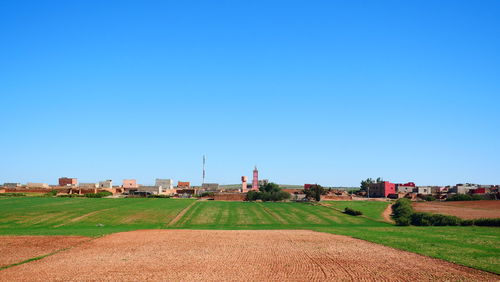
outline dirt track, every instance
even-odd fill
[[[392,211],[392,203],[385,208],[385,209],[382,214],[383,220],[389,223],[394,223],[394,221],[391,217]]]
[[[52,253],[59,250],[74,246],[82,242],[90,240],[92,238],[76,236],[0,236],[0,267],[21,262],[25,260]]]
[[[500,201],[450,201],[448,202],[424,202],[414,203],[413,206],[416,211],[422,212],[426,212],[444,214],[456,216],[465,219],[490,218],[500,218]]]
[[[112,234],[83,244],[40,260],[13,267],[0,271],[0,281],[69,281],[109,280],[116,281],[159,280],[187,281],[198,280],[249,280],[253,281],[312,280],[403,280],[407,281],[424,280],[474,280],[479,281],[498,280],[499,276],[426,257],[343,236],[299,230],[251,231],[157,230],[145,230]]]

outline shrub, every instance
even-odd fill
[[[348,207],[346,207],[344,211],[344,213],[355,216],[362,215],[363,213],[361,211],[352,209]]]
[[[462,226],[470,226],[474,225],[474,220],[462,220],[460,224]]]
[[[256,191],[250,190],[252,191],[248,191],[246,196],[246,200],[249,201],[255,201],[259,199],[260,199],[260,195],[261,193]]]
[[[265,192],[261,192],[260,199],[265,202],[266,201],[280,201],[290,199],[291,196],[290,193],[284,191],[278,190],[280,191]]]
[[[480,218],[482,219],[477,219],[473,220],[473,224],[477,226],[500,226],[500,218]]]
[[[154,194],[153,195],[149,195],[148,198],[171,198],[171,196],[170,195]]]
[[[411,224],[417,226],[456,226],[461,225],[462,221],[460,218],[454,216],[438,214],[425,213],[421,212],[416,212],[411,215]]]
[[[0,196],[9,197],[23,197],[27,195],[24,193],[0,193]]]
[[[414,212],[411,203],[408,199],[399,199],[392,207],[393,213],[393,217],[397,225],[401,225],[430,226],[469,226],[473,225],[478,226],[500,226],[500,218],[488,218],[468,220],[464,220],[454,216],[419,212]],[[466,197],[459,197],[460,199],[464,199]]]
[[[413,209],[411,205],[411,201],[408,199],[404,198],[396,201],[396,203],[392,206],[393,216],[394,219],[397,225],[403,226],[407,226],[410,225],[411,220],[411,216],[413,212]]]
[[[446,201],[466,201],[481,200],[485,199],[483,196],[479,195],[458,194],[457,194],[447,198]]]
[[[47,197],[52,197],[57,196],[57,192],[59,191],[56,190],[52,190],[44,195]]]
[[[84,194],[85,197],[90,198],[101,198],[113,195],[111,192],[107,191],[103,191],[95,193],[90,193]]]
[[[57,195],[57,197],[70,198],[84,197],[84,195],[76,194],[63,194],[61,195]]]
[[[411,219],[411,224],[417,226],[472,226],[472,225],[479,226],[500,226],[500,218],[486,218],[478,219],[464,220],[454,216],[445,215],[441,214],[436,214],[416,212],[412,214]]]
[[[259,200],[266,201],[280,201],[287,200],[291,198],[291,194],[287,192],[281,190],[277,184],[271,183],[266,184],[260,187],[260,191],[249,191],[246,196],[246,200],[249,201],[255,201]]]
[[[423,200],[428,201],[434,201],[437,199],[433,196],[431,195],[427,195],[423,197]]]
[[[201,195],[201,197],[211,197],[215,195],[215,193],[213,192],[203,192]]]

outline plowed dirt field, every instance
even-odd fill
[[[82,242],[90,240],[88,237],[72,236],[0,236],[0,268],[9,265],[21,262],[25,260],[52,253],[59,250],[74,246]]]
[[[487,201],[460,201],[438,202],[425,202],[413,203],[414,209],[419,212],[426,212],[444,214],[456,216],[465,219],[490,218],[500,218],[500,201],[485,200]]]
[[[168,280],[172,281],[215,280],[277,281],[290,280],[300,281],[341,280],[385,280],[400,281],[437,280],[498,281],[500,276],[407,252],[401,251],[349,237],[303,230],[230,231],[200,230],[143,230],[113,234],[84,243],[78,246],[42,259],[0,271],[0,281],[88,281],[92,280],[109,281]]]

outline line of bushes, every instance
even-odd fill
[[[476,195],[460,194],[456,194],[446,199],[446,201],[470,201],[481,200],[485,200],[486,198],[480,195]]]
[[[419,212],[414,212],[409,199],[400,199],[392,206],[393,218],[397,225],[404,226],[412,225],[417,226],[468,226],[472,225],[479,226],[500,226],[500,218],[489,219],[487,218],[470,220],[466,220],[453,216],[448,215]]]
[[[9,197],[24,197],[27,195],[24,193],[0,193],[0,196]]]
[[[462,219],[454,216],[440,214],[436,214],[420,212],[414,212],[411,216],[411,225],[420,226],[457,226],[461,225]]]
[[[151,194],[153,195],[150,195],[146,198],[171,198],[171,196],[169,195],[155,194]]]
[[[480,219],[474,219],[466,220],[462,220],[461,225],[464,226],[468,226],[472,225],[479,226],[500,226],[500,218],[482,218]]]
[[[201,195],[201,197],[212,197],[216,194],[213,192],[203,192]]]
[[[57,196],[58,191],[56,190],[51,190],[51,191],[45,194],[44,196],[47,197],[53,197]]]
[[[247,193],[246,200],[248,201],[252,201],[261,200],[265,202],[268,201],[274,201],[272,202],[287,200],[291,198],[291,194],[285,191],[274,191],[268,192],[254,191],[250,191]]]
[[[363,213],[361,211],[352,209],[348,207],[347,206],[344,210],[344,213],[355,216],[362,215]]]
[[[428,201],[435,201],[436,199],[434,196],[430,195],[425,195],[427,196],[423,196],[423,200]]]
[[[62,195],[57,195],[57,197],[66,198],[74,198],[85,197],[84,195],[78,194],[60,194]]]
[[[274,201],[272,202],[287,200],[291,198],[291,194],[281,189],[278,184],[272,183],[268,183],[259,187],[259,191],[249,191],[246,196],[246,201],[252,201],[261,200],[265,202],[268,201]]]
[[[84,197],[91,198],[101,198],[113,195],[111,192],[107,191],[103,191],[95,193],[90,193],[84,194]]]
[[[397,224],[395,225],[406,226],[410,225],[411,221],[411,216],[413,213],[413,209],[411,205],[411,201],[409,199],[403,198],[402,199],[398,199],[394,205],[392,206],[393,218],[396,223]]]

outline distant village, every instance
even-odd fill
[[[259,180],[259,172],[256,166],[253,171],[252,183],[248,183],[248,176],[241,176],[241,185],[220,185],[216,183],[204,183],[200,186],[192,186],[189,181],[178,181],[175,186],[173,179],[163,179],[157,178],[154,185],[141,185],[134,179],[123,179],[120,185],[115,185],[112,180],[105,180],[94,183],[79,183],[77,178],[65,177],[58,178],[58,185],[50,185],[46,183],[29,182],[25,184],[17,183],[4,183],[0,188],[0,193],[47,193],[55,190],[58,195],[82,195],[106,191],[117,197],[145,197],[153,195],[161,195],[169,197],[189,198],[194,197],[206,197],[217,200],[245,200],[246,192],[259,190],[259,187],[269,183],[268,179]],[[486,185],[465,183],[451,186],[417,186],[414,182],[400,183],[392,183],[388,181],[378,181],[367,185],[366,189],[352,189],[332,188],[326,189],[320,199],[331,200],[349,200],[373,198],[389,199],[408,198],[415,200],[424,199],[430,195],[438,200],[444,200],[453,195],[461,194],[487,196],[493,199],[498,199],[500,185]],[[317,184],[304,184],[304,186],[282,187],[282,190],[291,194],[291,200],[301,201],[306,199],[304,191]]]
[[[409,198],[415,200],[420,199],[424,199],[428,196],[432,196],[436,199],[440,200],[444,200],[453,195],[478,195],[483,196],[490,195],[496,200],[498,197],[500,185],[486,185],[466,183],[464,184],[458,184],[450,186],[417,186],[414,182],[402,183],[392,183],[388,181],[381,181],[374,183],[370,183],[367,190],[359,193],[357,195],[375,198],[390,198],[394,199],[403,198]]]

